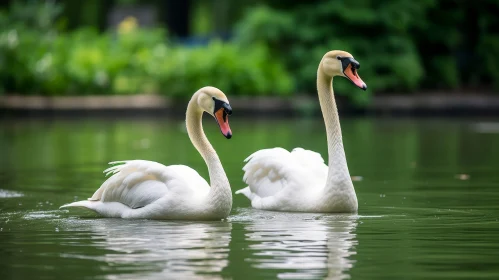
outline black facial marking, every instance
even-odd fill
[[[352,57],[339,57],[338,55],[338,59],[341,60],[342,66],[343,71],[345,71],[350,63],[351,64],[354,69],[359,69],[361,64]]]
[[[224,121],[226,121],[226,116],[232,114],[232,110],[231,106],[227,103],[223,101],[219,100],[214,97],[213,96],[214,103],[215,101],[214,112],[213,111],[214,115],[216,112],[222,108],[224,109],[223,116]]]

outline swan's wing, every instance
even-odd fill
[[[327,173],[327,168],[320,154],[299,148],[297,148],[290,152],[282,148],[275,148],[271,149],[265,149],[255,152],[246,159],[246,165],[242,168],[245,172],[243,179],[248,185],[248,188],[241,190],[235,193],[243,193],[249,197],[248,189],[253,197],[255,195],[261,198],[272,196],[285,189],[296,190],[303,188],[314,188],[324,186]]]
[[[103,171],[108,174],[113,174],[109,179],[105,181],[89,200],[93,201],[112,202],[119,202],[131,208],[138,208],[143,207],[168,194],[177,194],[178,197],[188,197],[191,199],[204,196],[208,193],[210,188],[207,182],[194,170],[188,166],[178,165],[165,166],[156,162],[141,160],[131,160],[133,161],[113,162],[111,164],[121,163]]]
[[[319,153],[301,148],[296,148],[292,150],[291,154],[301,165],[304,170],[309,174],[308,177],[320,180],[324,180],[327,178],[328,167],[325,163],[323,158]],[[325,181],[324,182],[323,186],[325,185]]]

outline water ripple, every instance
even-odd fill
[[[91,246],[105,249],[106,253],[93,259],[104,262],[118,269],[108,279],[125,278],[135,278],[141,275],[151,278],[159,278],[167,276],[171,278],[192,278],[199,274],[220,273],[223,268],[227,266],[231,228],[231,224],[226,222],[204,223],[192,223],[174,222],[101,219],[83,220],[76,219],[67,221],[61,228],[68,231],[78,231],[83,230],[91,232]],[[63,253],[60,257],[69,258],[88,258],[87,254],[79,254]],[[133,266],[133,273],[129,274],[126,270]]]
[[[255,268],[277,270],[276,276],[281,279],[314,279],[318,278],[333,279],[349,278],[348,271],[355,264],[351,257],[356,254],[355,247],[357,243],[355,231],[357,224],[358,215],[328,215],[270,212],[250,209],[241,211],[240,215],[232,218],[232,220],[247,219],[253,214],[253,219],[245,224],[244,228],[246,239],[249,243],[249,249],[253,255],[247,259]]]
[[[0,198],[8,198],[21,197],[25,195],[19,192],[11,191],[3,189],[0,189]]]

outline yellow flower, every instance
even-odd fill
[[[132,16],[128,16],[120,22],[118,28],[118,32],[121,34],[126,34],[132,32],[137,28],[138,24],[137,20],[136,18]]]

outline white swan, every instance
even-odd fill
[[[306,212],[357,212],[358,206],[357,198],[349,172],[344,151],[338,113],[332,87],[333,76],[341,76],[347,78],[364,91],[367,87],[358,75],[357,70],[361,65],[348,53],[343,51],[330,51],[324,55],[319,65],[317,73],[317,87],[320,104],[326,128],[328,148],[329,168],[325,164],[320,154],[300,148],[295,148],[291,153],[282,148],[265,149],[255,152],[245,160],[246,164],[243,169],[245,173],[243,179],[248,186],[236,192],[243,194],[251,200],[252,207],[267,210]]]
[[[215,87],[204,87],[197,91],[192,97],[187,107],[186,118],[187,131],[190,139],[205,161],[208,167],[211,186],[193,169],[184,165],[176,165],[166,166],[152,161],[138,160],[115,162],[124,164],[111,167],[104,171],[108,174],[114,174],[102,184],[92,197],[87,200],[75,202],[61,206],[61,208],[72,207],[84,207],[92,210],[106,217],[193,220],[219,220],[228,216],[232,206],[232,194],[228,179],[217,154],[203,132],[202,123],[202,115],[205,110],[215,117],[224,136],[229,139],[233,136],[228,123],[228,115],[232,114],[232,110],[224,93]]]

